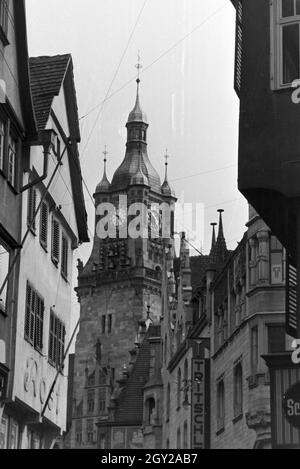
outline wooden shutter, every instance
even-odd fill
[[[68,276],[68,241],[64,234],[63,236],[62,234],[62,257],[61,270],[62,274],[66,279]]]
[[[287,260],[286,291],[286,328],[287,334],[295,338],[297,338],[298,319],[297,316],[298,303],[297,290],[297,270],[291,262],[291,257],[287,254]]]
[[[59,225],[58,221],[53,218],[52,221],[52,248],[51,252],[52,260],[56,265],[59,263],[60,240],[60,232]]]
[[[26,292],[26,299],[25,318],[25,338],[28,340],[30,340],[30,330],[31,312],[30,314],[31,308],[31,300],[32,290],[28,282],[27,281]]]
[[[30,227],[34,232],[36,229],[36,222],[34,217],[35,215],[36,210],[36,206],[37,194],[35,189],[31,188],[29,191],[28,198],[28,210],[27,221],[28,227]]]
[[[236,0],[236,38],[235,61],[235,72],[234,85],[236,93],[240,96],[241,89],[242,85],[242,78],[243,56],[243,5],[242,0]]]
[[[47,204],[43,203],[41,207],[40,227],[40,242],[43,247],[47,248],[48,236],[48,213],[49,213]]]
[[[43,347],[43,332],[44,310],[44,302],[37,294],[36,296],[35,317],[35,347],[37,350],[42,351]]]
[[[50,319],[49,338],[48,357],[48,358],[51,363],[54,363],[55,359],[55,317],[52,310],[51,309],[50,315]]]

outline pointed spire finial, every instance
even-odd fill
[[[109,153],[107,150],[107,144],[106,146],[105,144],[103,153],[104,157],[104,169],[106,172],[107,160],[107,156]]]
[[[222,215],[224,212],[224,210],[223,209],[219,209],[218,212],[220,214],[219,223],[219,232],[218,237],[220,237],[224,238],[223,223]]]

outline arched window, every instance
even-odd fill
[[[156,408],[155,401],[155,400],[152,396],[151,398],[148,398],[146,402],[146,425],[152,425],[154,424],[155,416],[155,406]]]
[[[169,421],[170,417],[170,403],[171,391],[170,384],[169,382],[167,388],[166,405],[166,421]]]
[[[218,382],[217,387],[217,431],[224,429],[225,423],[225,390],[224,383],[223,379]]]
[[[181,384],[182,386],[181,378],[182,380],[181,374],[181,370],[179,367],[177,374],[177,409],[179,409],[181,405]]]
[[[240,363],[235,366],[234,371],[234,417],[236,418],[242,415],[243,413],[243,375],[242,364]]]

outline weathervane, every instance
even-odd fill
[[[107,145],[105,145],[103,153],[104,157],[104,165],[106,171],[107,159],[107,155],[109,154],[107,150]]]
[[[168,153],[168,149],[166,149],[166,152],[164,156],[166,162],[165,163],[166,166],[168,166],[168,160],[170,157],[170,155]]]
[[[135,67],[138,71],[137,80],[138,85],[140,82],[140,71],[143,67],[141,63],[140,51],[138,51],[138,62],[135,66]]]

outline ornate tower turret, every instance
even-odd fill
[[[140,104],[140,78],[138,73],[136,102],[126,122],[127,138],[125,157],[113,176],[111,185],[106,175],[107,153],[106,148],[104,154],[104,175],[94,194],[96,210],[96,222],[93,248],[88,262],[79,270],[77,292],[80,305],[81,324],[76,344],[75,355],[74,390],[76,403],[85,399],[84,364],[88,359],[90,364],[95,355],[95,344],[101,342],[101,366],[105,371],[107,379],[106,384],[101,388],[102,403],[95,402],[93,415],[88,417],[96,420],[109,418],[110,399],[112,395],[116,396],[119,384],[122,380],[124,363],[139,330],[139,324],[147,320],[147,306],[151,307],[151,319],[154,324],[159,324],[161,313],[161,293],[164,246],[172,244],[172,232],[168,239],[163,239],[163,219],[166,214],[165,205],[169,208],[169,217],[171,221],[174,217],[174,205],[176,200],[172,189],[167,190],[167,178],[162,188],[160,177],[149,160],[147,149],[148,120]],[[102,239],[99,235],[99,225],[104,219],[112,228],[112,235]],[[131,236],[131,227],[135,222],[137,230],[141,227],[139,236]],[[139,218],[139,211],[145,212],[146,217]],[[139,210],[134,211],[135,205],[139,203]],[[82,416],[83,428],[86,416]],[[94,359],[95,367],[100,365]],[[138,72],[142,65],[137,64]],[[105,406],[102,400],[105,393]],[[78,422],[78,414],[74,421]],[[73,446],[77,446],[73,438]]]

